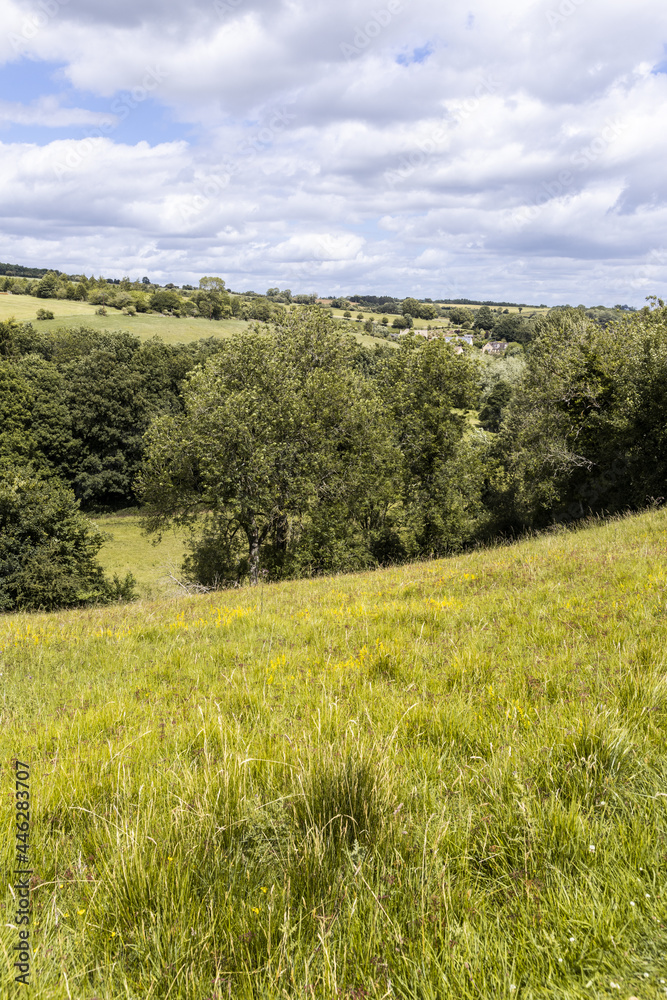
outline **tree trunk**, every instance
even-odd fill
[[[249,566],[250,582],[252,586],[258,584],[259,566],[259,551],[260,545],[259,534],[254,519],[248,532],[249,550]]]

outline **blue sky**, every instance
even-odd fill
[[[534,302],[628,302],[640,306],[648,294],[664,295],[667,277],[666,60],[667,13],[661,0],[492,0],[434,5],[431,0],[338,0],[193,0],[186,6],[173,0],[48,0],[40,6],[26,0],[0,0],[4,31],[0,41],[0,259],[70,271],[139,276],[149,272],[156,280],[193,283],[203,274],[219,273],[232,288],[290,287],[294,291],[513,299]]]

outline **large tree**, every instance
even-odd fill
[[[201,576],[227,583],[247,576],[254,584],[263,570],[275,578],[297,571],[349,566],[352,557],[360,564],[373,562],[372,541],[383,528],[394,502],[392,479],[397,457],[380,400],[372,384],[355,369],[357,348],[352,338],[341,339],[328,315],[318,309],[286,317],[283,325],[271,331],[257,329],[226,341],[219,354],[191,376],[184,394],[184,413],[158,418],[148,434],[148,454],[142,484],[148,530],[158,531],[174,522],[191,526],[198,536],[193,558]]]

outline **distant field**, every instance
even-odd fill
[[[379,571],[53,614],[0,615],[0,770],[4,807],[0,816],[0,864],[10,874],[16,858],[13,758],[29,762],[33,1000],[505,1000],[664,999],[667,968],[667,509],[570,532],[565,531],[455,557]],[[138,570],[147,557],[131,520],[102,519],[116,535],[107,563]],[[1,902],[0,959],[7,983],[13,976],[16,905],[7,876]]]
[[[186,343],[210,337],[225,337],[248,328],[251,324],[237,319],[215,321],[199,318],[178,318],[149,313],[129,316],[110,308],[106,316],[97,315],[95,311],[98,307],[85,303],[54,299],[39,299],[29,296],[0,293],[0,321],[13,317],[20,322],[32,322],[36,328],[48,330],[85,325],[96,330],[127,331],[145,340],[157,336],[167,343]],[[36,314],[40,307],[54,312],[54,320],[37,321]],[[355,332],[356,339],[367,346],[377,343],[376,339],[366,335],[360,330]]]
[[[184,537],[171,532],[164,534],[161,542],[154,544],[152,539],[142,533],[140,526],[140,517],[136,514],[114,514],[90,518],[110,537],[97,557],[109,575],[116,574],[123,576],[129,571],[136,577],[139,595],[144,598],[154,598],[179,595],[183,592],[169,575],[180,578],[179,568],[185,553]]]
[[[392,321],[396,318],[395,314],[386,314],[374,312],[367,309],[359,308],[360,309],[353,308],[349,310],[353,321],[356,320],[357,315],[360,311],[363,315],[364,320],[371,319],[376,323],[381,324],[383,316],[387,318],[389,327],[391,327]],[[429,321],[418,319],[415,320],[415,327],[422,329],[428,329],[450,325],[448,318],[439,318]],[[523,308],[522,313],[525,317],[532,315],[533,313],[538,314],[546,313],[548,309],[539,309]],[[332,316],[343,319],[345,310],[335,308],[331,310]],[[519,313],[518,307],[507,307],[509,313]],[[481,307],[478,306],[464,306],[475,312]],[[358,323],[361,327],[362,320]]]
[[[174,318],[151,313],[129,316],[110,308],[106,316],[95,315],[96,306],[85,303],[54,299],[38,299],[28,296],[0,294],[0,321],[12,316],[19,322],[32,322],[36,328],[48,330],[85,325],[97,330],[121,330],[130,332],[144,339],[158,336],[167,343],[189,342],[213,336],[220,337],[228,336],[235,331],[247,328],[247,323],[237,320],[211,321],[201,318]],[[54,320],[36,321],[36,313],[40,307],[54,312]]]

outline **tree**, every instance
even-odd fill
[[[473,311],[465,307],[459,306],[454,306],[449,311],[449,317],[452,324],[456,326],[471,328],[474,322],[475,316]]]
[[[510,314],[502,317],[497,323],[494,329],[494,337],[500,340],[504,339],[510,342],[529,343],[532,338],[532,327],[530,323],[517,314]]]
[[[201,578],[228,584],[246,578],[255,584],[264,570],[274,579],[300,572],[373,564],[373,534],[381,529],[392,501],[392,447],[381,404],[371,384],[353,369],[358,346],[350,339],[340,339],[329,316],[317,309],[305,314],[289,314],[277,330],[238,335],[222,343],[220,353],[192,376],[184,393],[185,413],[156,420],[147,436],[148,452],[141,483],[148,531],[158,531],[172,524],[188,525],[196,534],[189,568]]]
[[[491,309],[487,306],[481,306],[476,312],[473,324],[473,329],[482,330],[489,332],[493,331],[497,319]]]
[[[225,280],[219,277],[209,276],[203,276],[199,282],[199,288],[203,291],[217,293],[219,296],[226,292],[226,285]]]
[[[402,458],[402,481],[401,496],[405,524],[414,540],[414,553],[436,555],[455,549],[474,535],[481,510],[481,456],[465,439],[466,419],[461,411],[473,408],[477,404],[478,362],[467,354],[457,356],[443,340],[424,341],[420,338],[402,338],[399,349],[383,355],[377,377],[384,400],[390,412]]]
[[[181,300],[176,292],[167,290],[161,290],[154,293],[151,297],[149,303],[151,309],[158,312],[171,312],[177,315],[180,313]],[[122,296],[127,293],[121,293]],[[128,296],[128,302],[131,297]]]
[[[35,297],[46,298],[55,298],[60,282],[59,277],[54,271],[48,271],[36,284],[34,290]]]
[[[134,582],[130,573],[122,581],[117,577],[109,581],[95,558],[104,541],[104,536],[82,515],[72,492],[57,479],[41,477],[27,466],[9,470],[0,470],[0,610],[52,610],[60,607],[108,602],[120,599],[130,600],[134,597]]]

